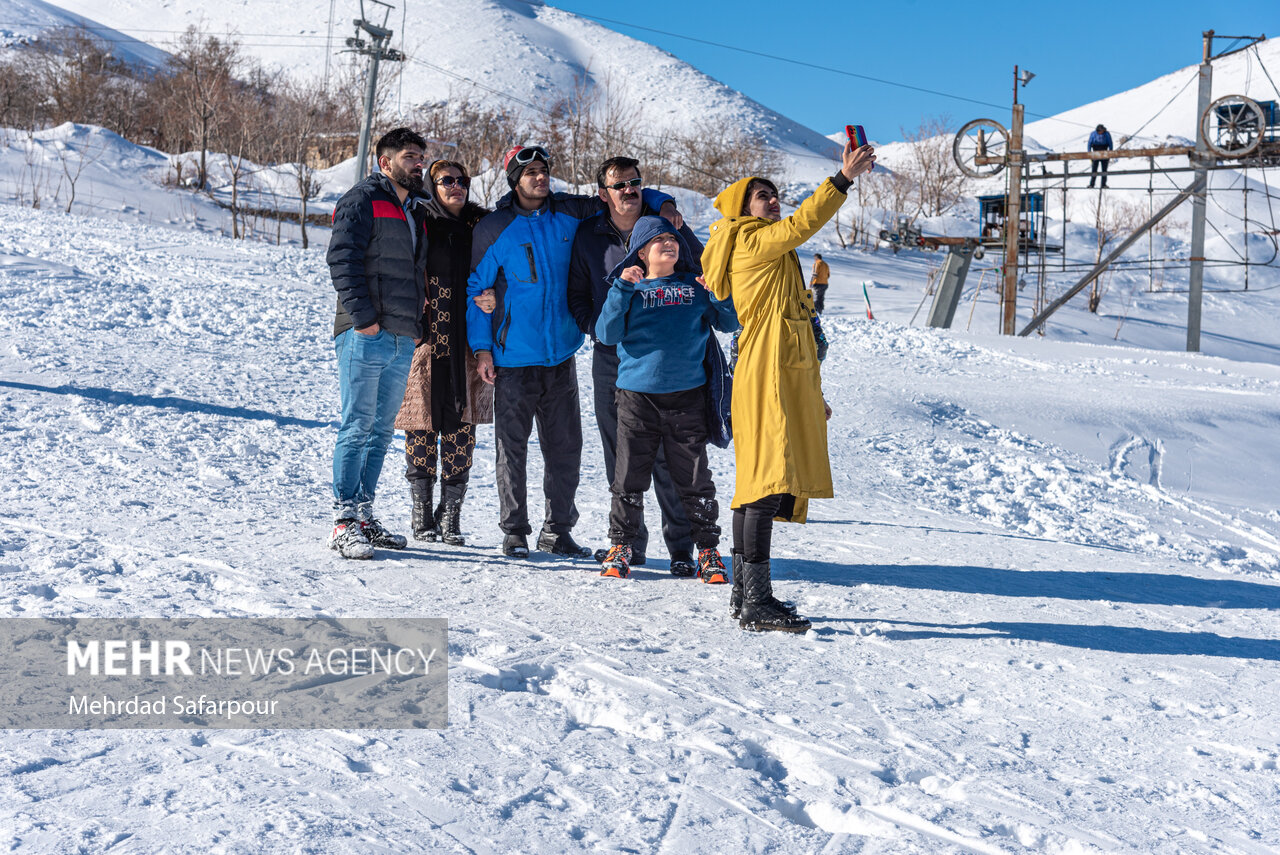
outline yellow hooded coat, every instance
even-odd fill
[[[812,322],[813,306],[796,250],[834,216],[846,198],[828,179],[790,216],[778,221],[740,215],[751,178],[744,178],[725,189],[715,200],[715,207],[725,217],[712,225],[702,259],[705,282],[717,299],[732,297],[743,329],[738,339],[738,361],[733,378],[732,423],[736,465],[735,508],[777,493],[794,497],[794,505],[784,500],[778,519],[805,523],[809,498],[832,498],[833,490],[828,454],[826,419]]]

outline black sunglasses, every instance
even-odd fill
[[[637,178],[624,181],[620,181],[606,186],[607,189],[616,191],[620,191],[627,187],[639,187],[642,182],[642,178]]]
[[[470,184],[470,179],[465,177],[456,177],[447,175],[437,179],[434,183],[439,186],[450,187],[456,185],[463,189],[467,189]]]

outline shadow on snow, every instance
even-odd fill
[[[271,421],[282,427],[291,426],[310,428],[338,427],[337,421],[325,421],[288,417],[262,410],[220,405],[171,396],[154,396],[121,391],[99,387],[82,387],[65,384],[54,387],[14,381],[0,380],[0,387],[65,395],[74,395],[110,404],[134,406],[147,406],[173,409],[180,412],[205,414],[252,420]]]
[[[972,566],[914,565],[835,565],[804,559],[774,561],[775,579],[793,578],[849,586],[866,584],[913,589],[1000,596],[1040,598],[1231,609],[1280,609],[1280,586],[1228,578],[1215,579],[1165,573],[1126,571],[1067,571],[1017,570]]]
[[[1280,640],[1224,636],[1206,632],[1180,632],[1134,627],[1018,622],[984,622],[968,624],[943,624],[884,619],[848,618],[851,623],[886,624],[917,629],[892,629],[880,631],[880,637],[892,641],[913,641],[933,639],[1002,639],[1049,643],[1063,646],[1128,654],[1165,655],[1194,655],[1261,660],[1280,661]]]

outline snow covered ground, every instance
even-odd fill
[[[837,499],[816,503],[811,524],[776,529],[776,583],[815,623],[799,638],[744,634],[727,616],[727,591],[668,576],[663,555],[622,583],[541,555],[514,564],[499,559],[492,428],[484,427],[463,521],[474,548],[417,544],[367,563],[343,562],[324,546],[337,399],[330,332],[333,298],[320,247],[234,242],[158,212],[107,219],[0,205],[0,616],[412,616],[450,619],[450,727],[443,731],[11,731],[0,734],[0,839],[19,852],[508,852],[1259,853],[1280,851],[1280,716],[1272,695],[1280,670],[1280,382],[1279,291],[1208,295],[1204,355],[1180,354],[1185,295],[1139,292],[1125,319],[1069,306],[1039,339],[997,338],[989,282],[965,333],[977,272],[950,333],[909,326],[934,256],[854,253],[816,240],[833,266],[824,385],[836,412],[829,426]],[[608,498],[593,417],[588,404],[579,539],[603,545]],[[393,446],[379,498],[385,522],[407,528],[407,493]],[[732,493],[733,454],[712,450],[724,503]],[[578,356],[583,402],[591,401],[589,353]],[[877,321],[865,320],[859,282],[868,281]],[[706,209],[681,201],[705,229]]]

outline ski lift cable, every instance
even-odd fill
[[[1137,138],[1144,129],[1153,121],[1161,115],[1169,108],[1178,97],[1182,95],[1192,82],[1198,79],[1198,70],[1193,69],[1194,73],[1189,76],[1186,82],[1177,93],[1136,131],[1126,136],[1126,142]]]
[[[1247,50],[1243,53],[1246,67],[1245,82],[1243,92],[1250,92],[1251,87],[1253,68],[1253,59]]]
[[[1118,268],[1131,268],[1150,263],[1155,263],[1166,265],[1166,269],[1176,269],[1167,265],[1177,264],[1179,270],[1189,266],[1189,259],[1182,257],[1161,257],[1150,259],[1142,257],[1140,258],[1120,258],[1112,262],[1110,266]],[[1244,262],[1231,259],[1206,259],[1206,265],[1218,267],[1239,267],[1243,266],[1258,267],[1280,267],[1271,263],[1280,255],[1280,251],[1276,251],[1268,262]],[[1096,265],[1092,262],[1069,262],[1063,267],[1056,270],[1090,269]]]
[[[99,34],[104,41],[113,42],[137,41],[139,40],[128,36],[129,32],[171,35],[183,35],[188,31],[163,28],[150,28],[128,27],[127,30],[94,24],[83,18],[74,24],[73,28],[83,29],[92,33]],[[311,35],[303,33],[267,33],[263,32],[247,33],[234,32],[230,34],[240,36],[291,39],[308,39],[316,41],[327,41],[330,37],[320,34]],[[9,21],[0,22],[0,25],[18,27],[34,27],[47,25],[47,21]],[[107,34],[114,34],[125,38],[110,38]]]
[[[549,111],[510,93],[488,86],[473,79],[417,58],[409,57],[408,61],[420,64],[464,82],[470,83],[495,95],[506,98],[527,107],[535,112],[546,115]],[[720,182],[728,184],[733,180],[706,170],[674,157],[667,155],[671,163]],[[654,155],[654,151],[643,146],[635,146],[636,150],[649,155]],[[637,132],[637,136],[658,139],[655,135]],[[814,155],[798,155],[827,160],[832,159]],[[765,150],[760,148],[747,146],[752,150]]]
[[[1261,69],[1263,73],[1271,83],[1273,88],[1276,92],[1277,96],[1280,97],[1280,88],[1270,74],[1265,63],[1263,61],[1256,43],[1252,46],[1257,58]]]
[[[577,17],[658,34],[758,57],[877,83],[1002,110],[1008,109],[1008,104],[999,104],[884,78],[880,78],[784,56],[776,55],[753,49],[642,25],[616,19],[579,12],[570,12]],[[1089,124],[1060,118],[1027,110],[1024,115],[1045,119],[1054,118],[1064,123],[1084,128],[1093,128]],[[518,0],[529,5],[546,8],[545,0]]]
[[[547,114],[548,110],[509,92],[497,89],[467,76],[442,67],[416,57],[408,56],[407,61],[419,64],[463,82],[469,83],[483,90],[526,107],[538,113]],[[789,156],[833,162],[835,158],[817,154],[807,154],[789,151]],[[690,169],[720,180],[726,180],[721,176],[715,175],[679,161],[673,161]],[[634,135],[660,141],[660,136],[635,130]],[[739,145],[740,148],[753,151],[770,151],[766,147],[747,145]]]
[[[1211,228],[1233,253],[1235,253],[1242,263],[1247,263],[1244,257],[1231,243],[1228,239],[1209,218],[1205,217],[1205,223]],[[1246,238],[1247,240],[1247,231]]]
[[[336,0],[330,0],[330,6],[328,20],[326,42],[326,51],[324,77],[324,91],[327,97],[329,91],[330,73],[331,57],[333,53],[332,41],[333,33],[333,20],[336,7]]]
[[[408,61],[417,63],[455,78],[472,84],[493,94],[504,97],[528,107],[532,110],[545,115],[549,112],[545,108],[541,108],[519,97],[486,85],[467,77],[435,65],[426,61],[412,57],[408,57]],[[671,162],[684,168],[720,182],[727,184],[732,180],[672,157]],[[636,150],[646,154],[653,155],[653,151],[642,146],[635,146]]]
[[[1271,231],[1273,238],[1277,234],[1277,230],[1273,200],[1266,169],[1262,169],[1262,174],[1264,186],[1264,191],[1271,222]]]

